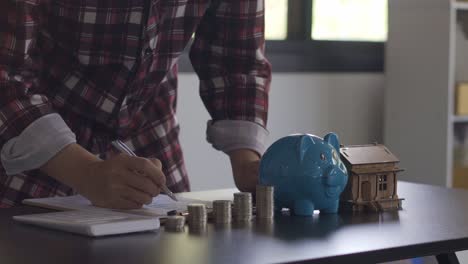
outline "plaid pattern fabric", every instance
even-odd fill
[[[0,147],[10,139],[18,135],[33,121],[49,113],[59,113],[75,134],[80,145],[105,159],[111,153],[110,141],[119,138],[131,147],[139,156],[159,158],[162,162],[169,189],[176,192],[189,190],[189,183],[178,138],[179,128],[176,117],[177,59],[195,32],[195,37],[190,52],[191,61],[200,79],[200,94],[206,107],[214,120],[234,119],[252,121],[265,127],[267,118],[268,92],[271,72],[270,65],[264,56],[264,0],[129,0],[125,1],[19,0],[1,0],[0,8]],[[10,176],[0,169],[0,208],[16,205],[24,198],[72,194],[73,190],[38,171],[32,171]]]

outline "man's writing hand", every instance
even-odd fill
[[[134,209],[139,208],[144,204],[148,204],[152,202],[153,197],[157,196],[160,192],[160,186],[165,185],[165,177],[161,169],[161,163],[157,160],[152,160],[144,158],[128,156],[121,154],[107,160],[95,162],[90,164],[88,172],[84,178],[80,190],[82,195],[86,197],[95,205],[101,207],[121,209]]]
[[[120,209],[135,209],[151,202],[153,197],[159,194],[160,188],[165,182],[165,177],[162,171],[161,161],[154,159],[149,159],[124,155],[123,154],[112,157],[107,160],[101,160],[77,144],[70,144],[44,165],[41,169],[50,176],[75,189],[82,195],[90,200],[93,205],[109,208]]]

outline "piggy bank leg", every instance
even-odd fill
[[[313,215],[314,207],[314,203],[313,203],[309,200],[297,200],[295,201],[294,202],[293,212],[295,215],[304,216],[309,216]]]
[[[287,206],[283,206],[285,205],[279,202],[275,201],[274,204],[275,213],[279,214],[280,212],[281,214],[282,209],[286,207]]]
[[[338,211],[339,204],[339,200],[337,200],[333,202],[330,207],[323,209],[320,210],[321,213],[329,214],[333,213],[337,213]]]

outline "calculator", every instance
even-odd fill
[[[141,216],[109,211],[110,212],[96,211],[64,211],[58,212],[13,216],[14,220],[24,223],[38,226],[53,229],[94,237],[129,233],[151,231],[159,230],[160,225],[159,218],[155,217]]]

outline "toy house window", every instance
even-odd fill
[[[379,174],[381,175],[377,175],[378,179],[379,187],[379,191],[386,191],[387,189],[387,175]]]

